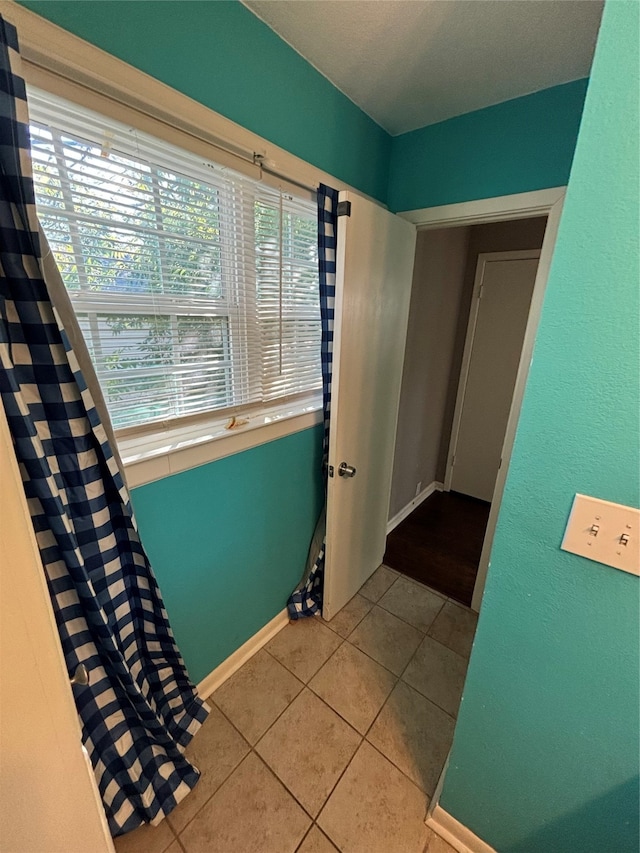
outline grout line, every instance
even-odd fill
[[[302,809],[309,819],[310,819],[311,823],[307,831],[308,832],[315,821],[315,819],[306,806],[303,805],[298,798],[283,780],[279,776],[276,771],[272,768],[264,757],[259,754],[255,748],[251,750],[259,760],[267,769],[274,778],[287,792],[294,800],[298,806]],[[304,840],[304,836],[300,843]]]
[[[376,603],[372,602],[358,592],[356,594],[369,604],[372,605],[367,612],[360,618],[349,632],[346,637],[334,628],[332,626],[331,622],[327,622],[323,620],[323,624],[328,627],[344,640],[346,640],[364,620]],[[355,597],[355,595],[345,606],[344,610]],[[340,614],[336,614],[337,617]]]
[[[379,606],[387,612],[399,619],[406,624],[409,625],[420,632],[423,636],[427,636],[428,632],[433,625],[436,619],[441,612],[447,599],[444,599],[436,614],[426,630],[426,631],[409,622],[386,607],[380,602],[373,606]]]
[[[442,712],[453,720],[455,725],[457,725],[457,715],[455,716],[445,709],[440,706],[434,699],[427,696],[423,693],[417,688],[409,683],[403,680],[403,684],[404,684],[411,688],[415,691],[421,696],[432,704],[436,707]],[[460,707],[460,701],[458,704],[458,711]]]
[[[448,601],[449,597],[446,594],[414,578],[409,575],[399,572],[399,577],[403,578],[419,588],[424,589],[430,592],[438,597]]]
[[[170,828],[176,839],[182,851],[186,851],[180,839],[180,834],[186,830],[193,820],[200,814],[202,810],[235,772],[252,752],[267,769],[270,774],[280,783],[309,818],[311,823],[305,835],[301,840],[297,850],[301,846],[314,825],[334,844],[333,840],[318,823],[318,820],[321,816],[329,800],[335,791],[343,777],[351,765],[355,757],[365,742],[385,759],[391,763],[413,786],[417,788],[426,799],[428,805],[433,795],[429,794],[425,791],[386,755],[372,743],[368,739],[368,735],[380,715],[386,706],[393,692],[402,678],[389,670],[377,661],[355,646],[351,643],[348,644],[358,651],[360,651],[392,675],[395,680],[394,684],[378,712],[364,734],[360,732],[334,708],[320,696],[311,688],[309,683],[305,684],[298,676],[293,673],[280,661],[268,652],[266,653],[279,663],[299,681],[302,686],[300,690],[296,695],[285,707],[266,730],[253,745],[249,742],[243,733],[235,726],[233,722],[222,709],[217,704],[213,698],[213,695],[207,698],[223,717],[241,737],[243,741],[249,748],[249,750],[216,788],[205,802],[187,824],[183,828],[179,834],[175,832],[174,828],[169,824]],[[359,738],[357,745],[351,757],[329,791],[315,818],[307,809],[279,776],[266,760],[257,752],[257,747],[260,742],[276,723],[285,712],[300,696],[306,687],[317,698],[331,711],[344,721]],[[418,690],[407,682],[402,682],[452,719],[455,725],[456,719],[431,699],[423,694]],[[320,672],[328,663],[341,646],[349,641],[339,635],[342,641],[317,671],[309,680],[310,682],[316,674]],[[417,648],[401,673],[403,674],[417,653]],[[374,603],[371,609],[377,605]],[[430,638],[437,642],[434,638]]]
[[[313,679],[336,653],[346,640],[345,638],[341,638],[341,642],[339,644],[320,666],[309,678],[308,682],[305,682],[288,667],[284,662],[280,660],[271,653],[267,651],[268,654],[278,663],[282,666],[299,681],[305,686],[308,686],[309,682]],[[336,636],[340,636],[335,632]]]
[[[341,712],[332,706],[321,696],[311,687],[309,687],[312,693],[326,705],[342,720],[347,724],[355,731],[357,735],[364,739],[366,735],[361,733],[350,721],[346,719]],[[398,680],[396,676],[393,677],[396,678],[396,682]],[[392,691],[388,694],[390,695]],[[395,689],[395,683],[394,686]]]
[[[202,804],[196,812],[182,828],[180,832],[176,831],[171,823],[171,815],[168,815],[169,825],[177,840],[180,841],[180,836],[190,825],[201,812],[203,809],[217,793],[244,761],[250,753],[252,749],[251,745],[246,738],[237,728],[217,704],[216,705],[211,696],[207,699],[214,705],[216,709],[240,736],[244,742],[250,749],[229,772],[206,800]],[[181,846],[184,851],[182,843]]]
[[[300,695],[307,685],[286,667],[276,658],[268,652],[265,652],[284,668],[285,668],[288,673],[294,676],[298,682],[302,685],[302,687],[277,716],[264,732],[259,736],[255,744],[251,744],[248,740],[246,736],[242,735],[247,742],[252,750],[275,724],[290,706]]]
[[[339,775],[335,783],[331,789],[316,817],[314,822],[317,823],[331,797],[340,783],[342,779],[351,765],[355,757],[365,741],[365,736],[361,735],[356,729],[357,734],[360,735],[360,741],[356,747],[353,754],[342,771]],[[324,830],[318,823],[318,827],[334,844],[333,840],[326,830]]]
[[[352,648],[366,656],[367,658],[383,668],[387,672],[391,674],[396,680],[401,677],[391,670],[377,659],[373,657],[369,653],[352,643],[347,640],[345,640]]]
[[[437,786],[437,779],[434,787],[434,791],[430,793],[426,790],[406,773],[404,769],[398,765],[394,759],[384,753],[382,749],[375,744],[366,737],[364,740],[378,752],[388,761],[407,779],[425,795],[427,799],[427,809],[435,791],[435,787]],[[448,756],[448,753],[447,753],[439,770],[438,777],[441,773]],[[451,744],[450,743],[448,752],[451,750]]]
[[[296,848],[296,853],[299,851],[307,838],[315,825],[315,822],[312,822],[312,823],[305,834],[300,843]]]
[[[376,722],[382,713],[392,695],[399,683],[400,679],[396,677],[396,682],[388,695],[365,733],[364,738],[369,743],[368,736]]]
[[[330,799],[362,746],[365,742],[389,762],[415,787],[427,798],[427,805],[432,796],[428,794],[384,753],[368,740],[368,736],[375,723],[388,703],[393,692],[401,681],[453,720],[455,726],[456,718],[419,690],[406,682],[402,678],[408,667],[415,657],[424,639],[428,634],[380,605],[380,599],[374,603],[362,596],[371,604],[371,608],[355,625],[348,636],[350,636],[372,611],[374,607],[378,606],[402,622],[418,631],[422,636],[419,645],[409,659],[399,676],[394,673],[366,652],[356,646],[336,631],[332,632],[342,640],[335,649],[306,683],[282,661],[263,647],[266,654],[278,663],[300,683],[301,687],[297,694],[286,705],[269,726],[258,738],[255,744],[251,744],[226,713],[216,702],[213,694],[207,699],[239,735],[248,748],[247,752],[225,777],[179,833],[174,828],[169,820],[170,829],[181,850],[185,851],[180,836],[201,813],[203,809],[220,790],[252,752],[268,771],[284,788],[312,822],[297,848],[302,845],[314,825],[333,842],[329,835],[319,826],[318,821]],[[315,818],[256,749],[259,743],[280,719],[287,710],[302,694],[306,688],[356,733],[359,739],[353,754],[329,791]],[[371,723],[363,734],[311,687],[310,683],[345,643],[363,654],[393,676],[394,684]],[[428,630],[430,630],[446,601],[445,598]],[[450,648],[431,636],[433,642],[439,642],[444,648]],[[448,649],[454,653],[459,654],[452,649]],[[326,627],[330,627],[329,623],[325,623]]]
[[[368,739],[368,735],[376,721],[387,704],[393,692],[401,680],[395,675],[396,682],[364,735],[363,735],[332,706],[310,688],[311,692],[331,711],[343,720],[361,738],[353,754],[327,795],[315,819],[296,796],[279,777],[276,772],[263,757],[256,753],[296,801],[305,812],[313,821],[312,826],[317,825],[319,830],[325,834],[334,843],[327,833],[317,822],[329,800],[352,763],[355,756],[365,742],[373,748],[385,759],[391,763],[405,778],[425,796],[427,808],[433,795],[427,792],[404,772],[391,758],[386,755]],[[444,713],[456,724],[456,719],[430,699],[407,683],[403,682],[408,688],[413,690],[424,699]],[[251,751],[257,751],[253,747]]]
[[[266,758],[265,758],[258,753],[256,747],[267,733],[261,736],[260,740],[251,749],[269,769],[276,777],[310,818],[315,823],[342,776],[350,764],[365,738],[358,730],[335,709],[312,689],[305,685],[310,691],[314,697],[318,699],[328,709],[341,719],[360,739],[350,759],[327,795],[316,817],[313,817],[308,810],[300,801],[294,792],[289,789],[286,784],[278,775],[275,769],[271,767]],[[288,704],[287,709],[301,695],[302,691]],[[276,720],[270,728],[278,721]],[[287,710],[285,709],[280,716]]]
[[[179,847],[182,852],[183,853],[187,853],[186,849],[183,844],[178,835],[176,835],[175,840]]]
[[[444,648],[466,661],[468,667],[470,656],[466,656],[458,652],[451,648],[445,643],[429,634],[424,636],[437,643]]]
[[[419,791],[421,795],[425,797],[427,801],[427,809],[430,803],[431,796],[427,793],[409,777],[390,759],[378,748],[367,739],[366,743],[379,754],[382,758],[388,762],[408,781]]]

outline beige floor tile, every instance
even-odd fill
[[[364,584],[358,593],[373,602],[377,602],[391,586],[397,578],[397,573],[382,564]]]
[[[380,607],[375,606],[357,627],[349,637],[349,642],[374,659],[398,676],[402,673],[423,638],[423,634],[419,631]]]
[[[131,832],[113,839],[116,853],[165,853],[175,840],[175,836],[166,818],[157,826],[145,825]]]
[[[233,724],[251,744],[255,744],[280,714],[302,689],[304,685],[264,650],[260,650],[210,697],[209,704],[212,699]]]
[[[266,650],[284,665],[288,669],[305,683],[315,674],[341,643],[340,637],[323,624],[319,617],[312,617],[298,620],[289,624],[276,635],[266,646]]]
[[[254,753],[250,753],[241,764],[205,805],[194,819],[180,835],[180,840],[187,853],[293,853],[304,836],[311,822],[309,818],[282,785]]]
[[[430,829],[431,836],[425,849],[424,853],[457,853],[456,849]]]
[[[301,845],[298,849],[297,853],[338,853],[337,849],[318,828],[315,824],[311,829]]]
[[[464,657],[469,658],[477,625],[478,615],[473,611],[448,601],[437,616],[428,633],[432,637]]]
[[[401,678],[453,717],[457,715],[466,674],[467,661],[462,657],[427,635],[423,641]]]
[[[256,750],[301,804],[313,817],[317,815],[362,740],[360,735],[310,690],[305,689],[292,703],[256,746]],[[310,737],[314,740],[310,749]]]
[[[168,819],[175,832],[179,834],[205,803],[239,764],[249,751],[249,746],[244,739],[228,721],[217,707],[210,702],[213,706],[209,716],[186,750],[187,757],[201,772],[200,780],[194,789],[176,808],[170,815]]]
[[[403,577],[399,577],[391,587],[379,601],[379,605],[424,633],[428,631],[446,600],[428,589]]]
[[[324,623],[330,628],[346,639],[372,608],[373,603],[359,594],[356,594],[330,622]]]
[[[402,681],[397,684],[367,735],[367,739],[412,780],[429,795],[433,794],[452,742],[455,723],[451,717]]]
[[[346,640],[311,681],[309,686],[361,734],[365,734],[396,682],[396,678],[388,671],[349,643]]]
[[[342,853],[422,853],[427,839],[427,828],[424,824],[427,802],[425,795],[384,757],[365,741],[359,749],[318,818],[318,824]]]

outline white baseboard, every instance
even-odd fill
[[[497,853],[494,849],[476,835],[469,829],[458,821],[441,807],[437,804],[429,813],[425,824],[447,842],[459,853]]]
[[[424,489],[408,504],[387,522],[387,535],[396,527],[418,506],[431,495],[436,491],[443,491],[444,487],[442,482],[434,481]]]
[[[197,690],[200,697],[206,699],[284,627],[288,624],[289,620],[288,612],[286,608],[280,612],[268,623],[226,659],[202,680],[197,684]]]

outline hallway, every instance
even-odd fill
[[[160,826],[143,828],[116,840],[117,853],[354,853],[453,853],[453,849],[424,825],[425,813],[450,747],[476,624],[475,613],[382,565],[330,624],[316,618],[289,624],[210,697],[211,715],[186,752],[203,774],[196,788]]]
[[[384,559],[385,564],[466,606],[470,607],[491,504],[453,491],[447,492],[435,491],[389,534]]]

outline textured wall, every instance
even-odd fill
[[[578,80],[457,117],[393,138],[389,183],[388,203],[391,210],[400,211],[484,198],[565,185],[568,178],[582,111],[587,80]]]
[[[638,853],[639,578],[561,551],[559,547],[575,491],[634,506],[639,503],[638,295],[638,139],[639,4],[617,0],[606,5],[533,360],[497,530],[480,621],[441,802],[443,807],[502,853]]]
[[[322,427],[318,426],[133,490],[132,499],[142,537],[164,597],[174,631],[192,678],[198,682],[285,607],[287,598],[301,577],[323,496],[320,476]]]
[[[446,406],[464,276],[469,228],[452,228],[420,232],[418,236],[399,412],[389,517],[393,517],[415,497],[417,483],[421,481],[424,489],[437,478],[437,466],[441,440],[443,418]]]
[[[263,23],[236,0],[162,2],[122,0],[25,0],[24,6],[156,78],[333,175],[384,202],[386,196],[391,137]]]

